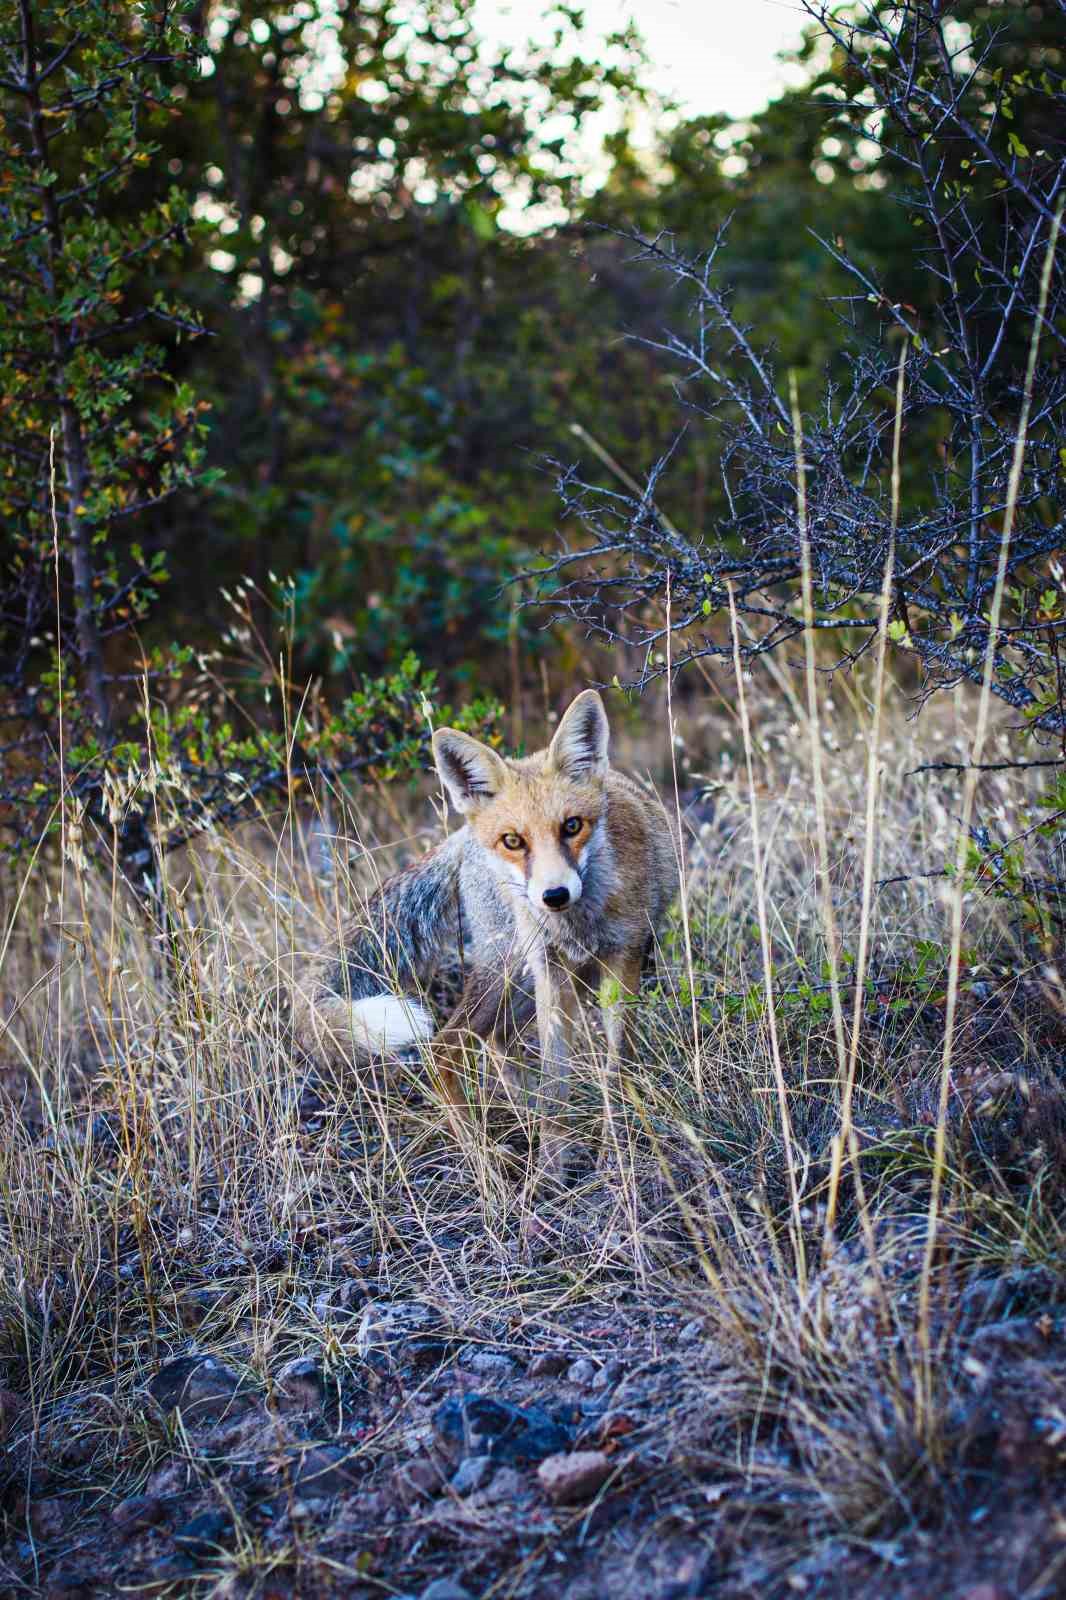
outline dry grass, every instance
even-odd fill
[[[839,680],[820,705],[821,791],[812,789],[803,683],[782,669],[771,698],[751,684],[751,789],[732,695],[677,709],[680,787],[688,852],[688,928],[671,923],[640,1005],[640,1049],[626,1076],[615,1174],[604,1179],[589,1161],[565,1193],[534,1198],[492,1159],[494,1140],[529,1138],[525,1107],[485,1092],[486,1141],[458,1157],[420,1065],[322,1076],[292,1045],[288,1000],[293,980],[379,874],[433,836],[432,812],[406,797],[361,794],[327,849],[314,819],[281,817],[236,836],[204,836],[194,854],[172,862],[164,928],[71,848],[60,902],[54,873],[40,863],[5,907],[2,1062],[9,1133],[0,1152],[0,1363],[9,1392],[6,1584],[32,1593],[53,1548],[32,1517],[38,1494],[75,1496],[88,1530],[168,1463],[183,1462],[206,1483],[203,1451],[178,1422],[144,1407],[144,1385],[165,1358],[195,1347],[232,1361],[270,1395],[279,1364],[296,1352],[320,1358],[334,1401],[325,1430],[337,1436],[372,1391],[373,1422],[357,1451],[369,1473],[396,1465],[421,1392],[375,1389],[352,1315],[365,1301],[428,1301],[465,1341],[522,1355],[559,1346],[600,1351],[590,1327],[606,1325],[643,1378],[641,1422],[620,1456],[623,1482],[660,1540],[719,1552],[723,1592],[838,1592],[810,1563],[837,1543],[861,1552],[985,1505],[988,1479],[972,1475],[982,1363],[970,1354],[974,1275],[1030,1270],[1037,1286],[1066,1265],[1066,1141],[1061,984],[1000,901],[967,897],[938,1228],[925,1326],[919,1326],[919,1286],[933,1178],[948,941],[944,879],[931,875],[954,851],[957,784],[904,774],[936,752],[958,759],[973,711],[964,695],[913,724],[885,709],[869,857],[874,881],[907,877],[863,895],[870,707],[860,680]],[[487,1594],[564,1593],[544,1579],[542,1540],[494,1525],[480,1547],[469,1530],[359,1564],[334,1527],[312,1538],[294,1517],[268,1537],[217,1471],[211,1493],[228,1496],[238,1534],[202,1567],[203,1593],[267,1593],[282,1573],[302,1592],[384,1593],[463,1560]],[[863,939],[868,972],[854,1036],[853,1140],[840,1147],[841,1085],[819,894],[816,797],[824,808],[843,1007],[851,1053],[854,955]],[[590,1029],[574,1101],[575,1138],[594,1150],[602,1116],[602,1049]],[[1007,776],[982,781],[980,814],[1008,834],[1020,829],[1024,796]],[[590,1537],[578,1518],[555,1532],[579,1596]],[[666,778],[668,754],[645,738],[620,738],[624,761]],[[1042,1549],[1025,1594],[1053,1593],[1058,1568]],[[641,1593],[637,1563],[613,1576],[611,1593]],[[752,820],[761,828],[763,883],[753,869]],[[692,1070],[697,1027],[702,1093]],[[768,955],[776,1011],[767,1013]]]

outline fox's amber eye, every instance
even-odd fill
[[[510,851],[517,852],[525,847],[523,837],[514,832],[509,832],[502,835],[501,842],[506,849]]]
[[[584,825],[582,817],[574,816],[565,820],[562,827],[562,833],[564,837],[575,837],[582,829]]]

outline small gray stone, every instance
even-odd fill
[[[581,1357],[572,1363],[566,1374],[568,1381],[574,1384],[584,1386],[589,1385],[595,1377],[597,1370],[595,1363],[586,1357]]]
[[[330,1497],[310,1497],[295,1499],[289,1509],[290,1519],[294,1522],[304,1521],[308,1522],[323,1518],[331,1507]]]
[[[196,1562],[185,1551],[163,1556],[151,1564],[147,1574],[149,1581],[159,1586],[176,1584],[185,1579],[196,1569]]]
[[[597,1370],[592,1377],[590,1385],[593,1390],[603,1390],[614,1386],[622,1374],[622,1367],[620,1362],[611,1360]]]
[[[1047,1342],[1035,1324],[1027,1318],[1016,1318],[986,1325],[975,1332],[970,1339],[970,1351],[980,1359],[990,1360],[1000,1356],[1026,1356],[1043,1354],[1047,1347]]]
[[[313,1446],[294,1458],[291,1467],[293,1489],[304,1499],[327,1497],[354,1490],[362,1477],[362,1463],[344,1446],[322,1445]]]
[[[414,1503],[432,1498],[439,1493],[443,1485],[441,1472],[436,1463],[426,1456],[398,1469],[395,1475],[395,1487],[400,1498],[406,1503]]]
[[[704,1324],[700,1319],[696,1318],[685,1323],[680,1330],[678,1336],[678,1342],[682,1344],[694,1343],[700,1338],[704,1331]]]
[[[125,1533],[132,1533],[154,1525],[161,1521],[165,1514],[165,1508],[162,1501],[154,1495],[143,1494],[130,1497],[118,1503],[111,1512],[111,1524],[117,1529]]]
[[[174,1540],[180,1551],[195,1557],[211,1556],[231,1540],[234,1532],[233,1520],[228,1511],[216,1510],[207,1510],[194,1517],[174,1534]]]
[[[367,1298],[361,1284],[357,1280],[348,1279],[340,1283],[331,1284],[317,1295],[313,1302],[314,1313],[322,1323],[336,1322],[342,1318],[353,1318],[359,1314]]]
[[[451,1480],[451,1488],[459,1495],[469,1494],[482,1488],[492,1473],[494,1464],[489,1455],[476,1455],[465,1458]]]
[[[531,1464],[570,1447],[574,1431],[537,1405],[520,1407],[492,1395],[468,1393],[445,1400],[433,1413],[432,1425],[438,1441],[456,1461],[464,1456],[488,1454],[498,1463]]]
[[[198,1327],[224,1299],[226,1290],[211,1286],[200,1286],[186,1289],[178,1296],[178,1311],[184,1325],[190,1329]]]
[[[432,1581],[422,1592],[419,1600],[474,1600],[469,1591],[452,1579],[443,1578]]]
[[[325,1395],[325,1384],[321,1364],[317,1359],[307,1356],[298,1356],[285,1363],[274,1376],[274,1388],[279,1409],[284,1411],[315,1410],[322,1406]]]
[[[508,1356],[490,1351],[478,1350],[471,1355],[466,1363],[468,1369],[482,1376],[505,1380],[514,1375],[516,1365]]]
[[[194,1355],[175,1359],[164,1364],[147,1386],[152,1399],[165,1411],[179,1410],[188,1422],[220,1417],[234,1410],[251,1405],[254,1397],[236,1372],[212,1356]]]
[[[190,1482],[191,1468],[186,1461],[175,1462],[171,1461],[157,1470],[149,1479],[146,1488],[146,1493],[163,1500],[175,1497],[185,1492]]]
[[[1002,1319],[1012,1311],[1020,1308],[1031,1309],[1053,1298],[1057,1285],[1053,1274],[1043,1267],[1019,1268],[993,1276],[982,1276],[971,1281],[962,1292],[959,1303],[961,1319],[964,1323],[996,1317]]]
[[[363,1311],[356,1337],[356,1348],[361,1359],[365,1360],[373,1354],[395,1355],[410,1340],[448,1332],[447,1320],[440,1311],[422,1302],[378,1302],[368,1303]]]
[[[515,1501],[527,1490],[527,1481],[517,1469],[505,1465],[494,1473],[482,1492],[483,1498],[486,1502],[496,1504],[506,1501]]]
[[[225,1417],[211,1428],[203,1443],[203,1453],[209,1457],[224,1454],[232,1460],[236,1457],[246,1457],[258,1453],[265,1454],[288,1438],[283,1422],[263,1406],[257,1405],[234,1415]]]

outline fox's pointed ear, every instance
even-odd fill
[[[587,689],[576,697],[563,716],[549,747],[549,763],[559,772],[573,779],[602,778],[608,770],[609,727],[606,712],[599,692]]]
[[[491,748],[463,733],[449,728],[442,728],[433,733],[432,741],[437,770],[452,804],[459,813],[466,813],[492,798],[498,791],[506,772],[503,760]]]

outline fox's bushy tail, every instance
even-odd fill
[[[343,929],[341,957],[314,975],[308,986],[298,985],[297,1034],[304,1046],[316,1053],[366,1060],[399,1053],[432,1036],[437,1026],[428,1009],[409,994],[435,970],[456,931],[458,916],[459,859],[455,836],[386,881],[368,901],[364,911]]]

